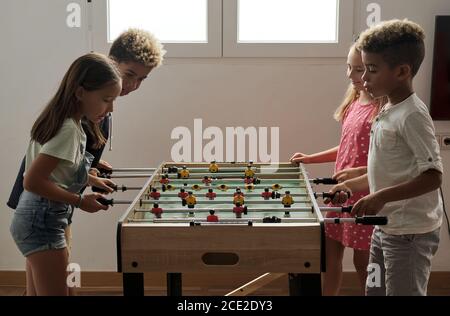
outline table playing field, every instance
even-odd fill
[[[218,163],[219,171],[214,173],[208,171],[208,163],[181,164],[168,162],[159,166],[147,182],[119,221],[117,237],[118,253],[118,270],[124,273],[124,294],[143,294],[143,272],[168,272],[168,294],[181,294],[181,274],[185,272],[209,272],[233,274],[233,272],[290,273],[290,284],[291,294],[308,293],[320,294],[320,274],[324,269],[324,225],[322,216],[303,165],[295,166],[288,163],[279,164],[278,169],[255,163],[251,168],[255,171],[254,182],[246,187],[244,173],[248,163]],[[244,206],[248,209],[238,217],[234,211],[233,196],[238,186],[244,195]],[[196,204],[189,208],[178,195],[181,188],[196,195]],[[294,202],[286,208],[281,202],[288,190]],[[178,173],[185,166],[189,172],[188,179],[180,179]],[[211,209],[219,217],[217,222],[206,221]],[[263,199],[260,194],[268,187],[274,198]],[[205,195],[210,188],[218,195],[212,200],[208,199]],[[159,217],[153,213],[154,202],[163,210]],[[160,193],[160,198],[154,199],[150,195],[154,188]],[[202,181],[205,175],[213,181],[207,186]],[[166,176],[169,183],[160,183]]]

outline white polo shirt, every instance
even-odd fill
[[[443,167],[438,144],[436,140],[433,123],[426,105],[413,93],[409,98],[398,104],[384,108],[375,119],[372,125],[368,158],[368,178],[371,194],[381,189],[392,186],[411,180],[429,169],[435,169],[443,173]],[[443,208],[439,190],[435,190],[426,194],[409,199],[387,203],[378,215],[383,216],[388,216],[388,225],[380,226],[383,231],[392,235],[415,234],[427,233],[436,229],[442,224]]]

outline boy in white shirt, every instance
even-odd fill
[[[367,174],[355,179],[345,181],[333,188],[331,192],[344,191],[356,192],[370,188],[370,194],[357,202],[352,209],[352,215],[376,215],[388,216],[388,225],[377,227],[373,232],[369,263],[369,271],[379,265],[381,273],[381,286],[372,286],[371,274],[369,274],[366,290],[366,295],[426,295],[428,281],[431,270],[431,260],[438,248],[440,227],[442,223],[443,207],[439,192],[442,180],[443,167],[435,135],[433,123],[426,106],[413,91],[413,79],[419,69],[425,54],[423,29],[415,23],[405,20],[391,20],[370,28],[361,34],[358,43],[366,69],[363,78],[367,91],[375,98],[387,96],[389,101],[372,124]],[[346,194],[342,192],[332,202],[343,202],[346,198]]]

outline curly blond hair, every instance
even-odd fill
[[[383,22],[368,29],[361,34],[357,43],[359,49],[364,52],[381,54],[383,59],[392,67],[403,64],[410,65],[413,78],[417,74],[425,55],[425,44],[424,46],[425,33],[422,27],[416,23],[405,19],[403,20],[396,19]]]
[[[161,65],[166,52],[158,39],[151,33],[140,29],[130,28],[119,36],[112,44],[109,54],[112,59],[119,63],[132,61],[137,62],[153,69]]]

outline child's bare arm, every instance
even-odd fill
[[[367,173],[367,166],[360,166],[362,167],[348,168],[340,171],[334,174],[332,178],[337,180],[340,183],[351,179],[356,178]]]
[[[312,163],[321,163],[332,162],[336,161],[337,154],[339,147],[340,146],[336,146],[327,150],[313,154],[309,154],[299,153],[301,152],[296,153],[290,158],[290,162],[297,163],[303,163],[307,164]]]
[[[50,180],[49,177],[52,172],[57,166],[60,161],[58,158],[44,154],[39,154],[31,165],[24,178],[24,189],[39,195],[50,200],[62,202],[68,204],[75,205],[79,204],[80,195],[72,193],[60,187]],[[104,197],[100,194],[97,193],[91,194],[85,196],[80,207],[84,210],[91,212],[100,210],[101,209],[107,209],[107,207],[95,201],[97,198]]]
[[[421,174],[415,178],[409,181],[390,187],[381,190],[376,192],[385,203],[401,200],[413,198],[427,193],[433,191],[437,189],[441,186],[442,182],[442,174],[440,171],[433,169],[429,169]]]
[[[382,189],[359,200],[354,206],[351,214],[360,216],[365,214],[370,215],[375,215],[381,210],[386,203],[396,201],[408,199],[416,197],[438,189],[441,185],[442,181],[442,173],[439,171],[434,169],[430,169],[409,181],[393,186]]]
[[[346,194],[347,192],[351,194],[354,192],[364,191],[368,190],[369,186],[367,174],[360,175],[361,176],[347,180],[332,187],[329,193],[333,194],[339,191],[342,193],[334,195],[333,200],[326,198],[323,203],[328,203],[332,202],[334,204],[341,204],[347,201],[348,195]]]

